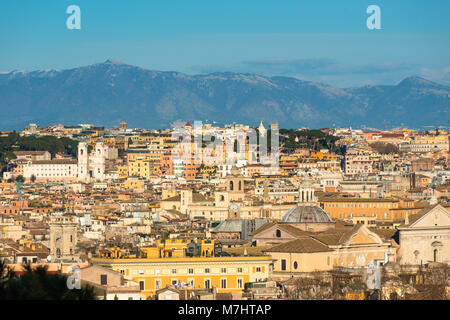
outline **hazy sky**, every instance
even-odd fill
[[[251,72],[267,75],[284,75],[325,82],[342,87],[370,84],[393,84],[410,75],[418,75],[450,86],[450,1],[446,0],[316,0],[312,1],[264,0],[163,0],[40,0],[0,0],[0,71],[72,68],[104,61],[109,58],[150,69],[178,71],[191,74],[220,71]],[[368,30],[366,26],[367,7],[373,4],[381,8],[381,30]],[[81,8],[81,30],[68,30],[66,8],[73,3]]]

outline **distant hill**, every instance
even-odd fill
[[[239,122],[257,125],[262,119],[266,122],[277,121],[281,127],[291,128],[308,127],[354,126],[383,127],[384,120],[393,125],[403,124],[410,127],[439,126],[449,126],[450,88],[418,77],[410,77],[393,86],[382,85],[343,89],[320,83],[300,80],[287,77],[268,77],[252,74],[228,73],[216,73],[192,76],[176,72],[153,71],[111,60],[106,62],[68,70],[54,70],[27,72],[21,71],[0,74],[0,130],[21,129],[30,123],[44,125],[61,123],[66,124],[88,123],[116,127],[122,119],[134,127],[162,128],[179,119],[192,121],[197,120],[225,123]]]

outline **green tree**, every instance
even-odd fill
[[[60,274],[49,274],[47,271],[47,266],[39,266],[33,269],[30,264],[23,265],[24,274],[20,276],[13,272],[4,261],[0,261],[0,300],[96,300],[96,295],[93,287],[88,285],[84,286],[80,289],[69,289],[67,285],[67,276]]]

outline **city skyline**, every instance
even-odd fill
[[[318,301],[385,300],[450,300],[450,54],[450,0],[320,0],[310,1],[288,0],[189,0],[61,0],[55,1],[1,0],[0,11],[0,301],[53,300],[134,300],[166,316],[216,319],[251,316],[270,319],[310,304],[317,311]],[[105,308],[97,308],[105,318]]]

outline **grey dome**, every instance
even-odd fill
[[[287,213],[282,218],[281,222],[286,223],[331,223],[333,222],[330,216],[323,209],[316,205],[307,205],[305,206],[294,206],[293,208],[289,209]]]

